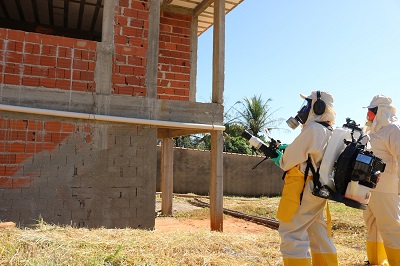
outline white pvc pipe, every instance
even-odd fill
[[[6,111],[32,114],[61,117],[70,118],[90,120],[112,122],[126,123],[164,127],[184,129],[199,129],[210,130],[223,131],[225,130],[225,126],[209,124],[204,124],[190,123],[156,120],[144,119],[112,116],[96,114],[92,114],[73,112],[44,109],[27,107],[8,105],[0,104],[0,110]]]

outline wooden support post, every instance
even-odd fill
[[[210,189],[210,206],[211,226],[211,230],[219,231],[223,231],[223,132],[219,131],[211,131],[211,166]],[[225,0],[214,0],[214,19],[213,42],[213,69],[212,92],[212,102],[214,103],[223,104],[224,81],[225,45]]]
[[[211,226],[211,230],[218,231],[223,231],[223,131],[211,131],[211,167],[210,190],[210,212]]]
[[[161,193],[162,191],[161,197],[162,201],[161,205],[161,211],[163,215],[172,215],[172,209],[173,187],[173,148],[174,144],[173,139],[169,138],[162,138],[161,165]]]

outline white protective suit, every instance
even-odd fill
[[[384,171],[380,176],[376,188],[371,191],[371,197],[367,208],[363,213],[367,231],[367,253],[369,263],[375,265],[400,265],[400,217],[399,180],[399,173],[398,164],[400,161],[400,126],[398,123],[396,115],[396,108],[392,106],[392,100],[388,97],[382,95],[378,95],[373,98],[368,108],[373,108],[378,107],[375,118],[370,126],[365,126],[364,130],[370,137],[371,150],[375,155],[379,157],[386,163],[386,167]]]
[[[283,257],[284,265],[294,265],[298,266],[307,265],[311,265],[311,257],[313,265],[338,265],[337,258],[336,249],[328,233],[327,226],[324,220],[323,211],[326,204],[326,199],[321,198],[314,196],[311,192],[313,187],[312,174],[310,170],[305,185],[304,174],[307,165],[306,161],[310,157],[315,170],[320,165],[329,139],[332,134],[332,130],[316,122],[328,122],[333,125],[336,115],[333,106],[333,98],[329,93],[321,91],[321,98],[326,104],[325,112],[321,115],[316,115],[311,107],[308,118],[303,126],[301,132],[292,143],[288,146],[279,162],[282,169],[286,171],[285,182],[277,215],[280,225],[278,230],[281,238],[280,250]],[[318,97],[315,90],[307,99],[312,99],[312,107]],[[303,193],[300,204],[301,193]]]

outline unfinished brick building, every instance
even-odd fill
[[[157,160],[157,140],[162,140],[162,211],[167,214],[172,210],[172,137],[210,131],[212,140],[210,188],[211,206],[211,230],[222,230],[222,152],[224,65],[224,37],[225,15],[243,0],[63,0],[0,1],[0,221],[13,221],[22,226],[32,224],[41,217],[45,222],[90,227],[126,227],[150,229],[154,227]],[[212,103],[196,103],[197,37],[214,24]]]

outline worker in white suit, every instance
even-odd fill
[[[312,172],[318,168],[321,162],[329,139],[332,134],[332,128],[336,115],[334,108],[334,99],[330,93],[322,91],[314,91],[308,96],[300,95],[306,100],[295,118],[291,118],[286,122],[294,129],[297,125],[302,124],[301,133],[287,147],[283,153],[278,150],[278,157],[271,159],[285,171],[284,186],[276,218],[280,221],[279,231],[281,242],[280,248],[285,266],[294,266],[312,265],[338,265],[336,248],[328,232],[327,226],[323,216],[323,211],[327,200],[313,195],[312,191],[313,187]]]
[[[399,170],[398,165],[400,161],[400,125],[396,116],[396,109],[392,104],[392,99],[383,95],[376,95],[372,100],[368,106],[367,121],[363,131],[369,135],[372,152],[383,160],[386,164],[384,172],[380,174],[376,188],[371,190],[371,196],[367,208],[363,213],[364,218],[367,230],[367,249],[368,263],[371,265],[390,265],[395,266],[400,265],[400,212],[399,185]]]

